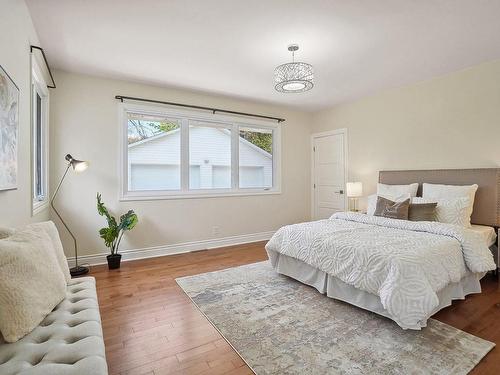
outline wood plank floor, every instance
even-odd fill
[[[96,277],[108,364],[110,374],[130,375],[189,374],[211,375],[220,374],[253,374],[240,358],[196,308],[175,282],[175,278],[217,270],[268,259],[262,242],[219,249],[122,263],[121,269],[108,271],[106,266],[92,266],[91,275]],[[436,319],[500,345],[500,308],[495,305],[500,302],[500,288],[495,276],[487,276],[482,282],[484,293],[468,297],[465,301],[457,301],[451,306],[436,314]],[[474,369],[473,374],[500,374],[500,348],[496,348]]]

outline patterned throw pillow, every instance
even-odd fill
[[[470,220],[470,199],[468,198],[435,199],[419,198],[412,198],[412,203],[418,204],[423,203],[437,203],[435,214],[435,220],[439,222],[458,225],[467,228],[471,227]]]
[[[404,201],[400,202],[395,202],[380,196],[377,199],[377,203],[374,215],[379,216],[396,219],[408,220],[410,200],[409,198]]]
[[[15,342],[30,332],[66,297],[66,281],[52,248],[52,242],[47,232],[28,229],[16,231],[10,236],[0,240],[0,332],[6,342]]]
[[[470,218],[472,214],[475,197],[476,192],[478,188],[478,184],[460,186],[462,185],[450,185],[434,184],[424,183],[422,197],[429,200],[436,201],[444,200],[445,201],[453,201],[453,204],[457,204],[455,200],[461,198],[468,199],[467,215],[468,215],[467,223],[464,224],[465,227],[470,227]],[[460,222],[463,220],[460,217]]]

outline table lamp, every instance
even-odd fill
[[[358,211],[357,206],[357,201],[359,197],[362,197],[363,191],[362,186],[362,182],[347,182],[346,187],[346,189],[347,197],[353,200],[353,211],[356,212]]]

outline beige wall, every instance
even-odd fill
[[[317,113],[313,117],[312,132],[320,132],[340,128],[348,128],[349,181],[361,180],[364,184],[365,195],[375,192],[379,169],[417,169],[493,167],[500,165],[500,61],[496,61],[410,86],[390,90],[350,103],[345,104]]]
[[[31,196],[32,192],[31,179],[31,109],[30,89],[31,83],[31,69],[30,44],[38,45],[38,39],[32,23],[30,15],[24,1],[8,0],[0,0],[0,64],[18,86],[20,90],[19,115],[18,160],[18,189],[9,191],[0,191],[0,226],[20,226],[33,221],[46,220],[49,214],[47,209],[32,218],[31,211],[32,203]]]
[[[53,190],[65,166],[63,158],[69,151],[74,157],[88,160],[92,163],[86,172],[79,175],[69,174],[58,199],[61,211],[78,238],[81,254],[105,253],[106,249],[98,235],[98,229],[106,223],[96,212],[95,199],[96,192],[101,192],[105,203],[117,214],[133,208],[139,216],[140,224],[128,235],[121,249],[136,249],[208,239],[264,232],[274,230],[285,224],[309,219],[309,152],[310,114],[293,111],[285,108],[179,90],[162,88],[57,71],[55,75],[57,86],[51,97],[51,165],[52,171],[51,186]],[[122,202],[118,201],[119,191],[118,160],[119,150],[118,127],[118,101],[113,98],[117,94],[180,102],[276,116],[286,118],[282,131],[282,194],[276,195],[237,197]],[[61,230],[67,254],[72,257],[73,250],[66,234]],[[212,236],[212,226],[220,227],[220,235]]]

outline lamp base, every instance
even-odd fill
[[[70,268],[70,272],[71,276],[78,276],[86,274],[89,272],[89,267],[79,266],[75,266],[77,267]]]

